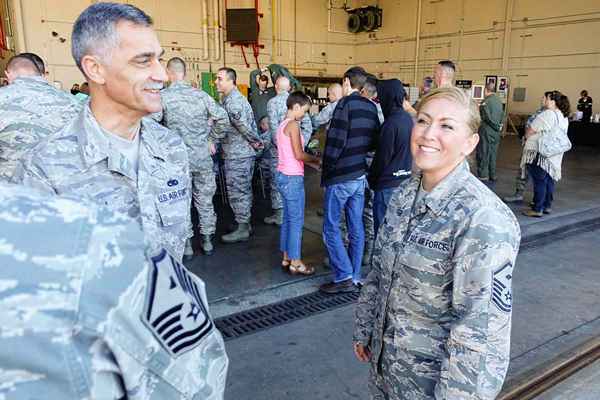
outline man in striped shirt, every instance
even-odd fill
[[[322,185],[325,189],[323,237],[327,248],[334,277],[333,282],[321,285],[320,290],[327,293],[335,293],[353,291],[361,284],[361,264],[364,247],[364,229],[362,219],[367,168],[366,161],[367,152],[376,146],[374,140],[380,127],[376,107],[371,101],[361,96],[360,92],[367,79],[367,72],[359,67],[352,67],[343,76],[343,89],[345,97],[338,102],[328,130],[323,158]],[[349,242],[347,250],[343,242],[340,227],[340,220],[343,212],[346,216],[346,220],[349,236]]]

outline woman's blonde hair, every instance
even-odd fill
[[[444,99],[457,104],[464,108],[467,112],[467,124],[473,134],[478,132],[481,122],[479,110],[477,103],[463,90],[455,87],[446,87],[433,90],[423,97],[417,106],[417,113],[429,102],[436,99]]]

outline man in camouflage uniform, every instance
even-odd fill
[[[233,232],[222,236],[222,241],[226,243],[233,243],[248,240],[252,230],[251,225],[251,212],[253,196],[252,191],[252,180],[257,152],[263,149],[263,145],[258,134],[255,119],[250,105],[244,96],[239,91],[236,86],[237,75],[235,70],[225,67],[218,70],[216,82],[217,91],[223,96],[221,102],[228,115],[232,126],[227,133],[227,137],[222,142],[227,190],[230,204],[235,216],[237,227]]]
[[[416,175],[396,190],[389,204],[384,222],[377,236],[371,271],[364,283],[356,310],[355,351],[371,363],[370,389],[373,399],[409,400],[493,400],[500,390],[509,364],[512,300],[512,276],[520,240],[520,228],[511,210],[471,174],[464,160],[429,193],[421,189],[421,175]]]
[[[275,88],[277,95],[270,100],[267,105],[267,110],[269,121],[271,140],[272,147],[270,147],[271,157],[271,176],[277,176],[278,155],[276,138],[278,128],[285,118],[288,110],[286,105],[291,86],[289,78],[282,76],[276,79]],[[281,196],[275,185],[272,182],[270,191],[271,195],[271,205],[274,212],[271,216],[266,217],[263,221],[267,224],[281,225],[283,216],[283,204]],[[306,146],[312,134],[312,124],[309,115],[306,113],[300,124],[301,133]]]
[[[122,399],[155,400],[196,398],[218,400],[223,398],[228,362],[222,338],[209,315],[204,283],[178,263],[163,250],[145,255],[143,237],[138,224],[125,215],[59,197],[46,197],[22,187],[0,183],[0,280],[0,362],[2,373],[0,396],[3,400],[22,399]],[[171,316],[178,316],[177,322],[172,322]]]
[[[477,158],[477,174],[481,180],[495,182],[496,180],[496,163],[498,148],[500,141],[504,115],[503,105],[501,100],[495,93],[496,89],[494,83],[489,83],[485,88],[485,98],[480,106],[481,124],[479,131],[480,140],[478,145],[476,154]]]
[[[194,88],[184,80],[186,73],[186,64],[179,56],[167,61],[167,74],[171,83],[169,87],[161,91],[161,97],[163,108],[163,122],[166,127],[180,136],[185,144],[189,156],[193,201],[199,217],[199,229],[202,236],[202,249],[205,255],[211,255],[214,250],[211,239],[216,230],[216,215],[213,203],[213,199],[216,189],[215,175],[213,171],[213,162],[211,156],[215,151],[215,143],[224,137],[229,127],[229,120],[226,112],[214,99],[204,92]],[[191,247],[188,242],[186,249],[186,255]],[[212,129],[208,121],[212,120]]]
[[[181,138],[144,115],[162,110],[159,92],[167,78],[165,71],[159,61],[162,51],[149,16],[135,6],[112,3],[96,3],[85,10],[75,23],[72,34],[74,59],[89,81],[91,99],[77,117],[64,129],[36,147],[15,174],[15,180],[57,194],[71,194],[83,197],[124,213],[140,221],[148,243],[153,249],[166,248],[179,262],[182,258],[186,240],[191,236],[190,221],[191,188],[187,152]]]
[[[31,53],[23,53],[10,58],[5,71],[10,85],[0,90],[0,180],[9,181],[12,177],[19,160],[23,158],[24,154],[38,144],[42,139],[64,127],[69,121],[73,119],[82,106],[72,95],[57,89],[48,83],[44,77],[45,71],[42,59]]]
[[[329,86],[327,91],[329,103],[316,115],[312,116],[311,120],[314,130],[317,130],[323,126],[327,128],[332,117],[335,109],[339,100],[343,97],[342,86],[338,83],[334,83]]]

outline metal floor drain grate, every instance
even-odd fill
[[[359,296],[359,292],[352,292],[333,295],[329,295],[318,292],[308,294],[276,303],[241,312],[220,318],[215,320],[215,324],[221,332],[225,340],[229,340],[291,322],[340,307],[356,302]]]
[[[317,292],[307,294],[276,303],[237,313],[216,319],[215,323],[226,341],[308,317],[356,302],[359,296],[358,292],[329,295]],[[529,251],[539,247],[554,243],[560,240],[600,229],[600,218],[566,225],[552,231],[540,234],[534,235],[521,243],[521,252]]]

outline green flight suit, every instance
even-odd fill
[[[495,94],[491,94],[484,99],[480,106],[481,124],[479,131],[480,140],[476,150],[477,166],[477,173],[480,178],[488,178],[491,180],[496,180],[496,164],[497,154],[504,116],[503,105],[499,97]]]

